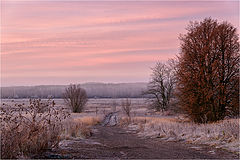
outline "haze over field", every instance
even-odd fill
[[[150,97],[142,94],[145,92],[147,88],[147,83],[114,83],[116,84],[111,83],[107,84],[108,83],[83,83],[85,84],[81,84],[81,87],[86,90],[87,94],[89,98],[135,98]],[[5,87],[1,87],[1,98],[55,98],[63,98],[63,94],[68,86],[66,85],[44,85],[40,86],[25,86]]]
[[[93,2],[73,1],[69,2],[53,1],[6,1],[1,1],[2,5],[1,17],[2,21],[1,50],[2,86],[31,85],[65,85],[70,83],[99,82],[113,83],[120,82],[147,82],[151,73],[150,67],[153,67],[157,60],[164,61],[178,53],[179,41],[178,39],[179,33],[186,33],[185,29],[189,21],[201,20],[207,17],[211,17],[220,21],[226,20],[236,26],[238,26],[238,11],[239,1],[203,2],[186,2],[177,1],[167,2],[163,1],[147,2]]]

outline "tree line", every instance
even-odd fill
[[[81,84],[81,87],[86,90],[88,98],[142,98],[147,96],[142,95],[142,92],[146,90],[147,86],[147,83],[84,83],[86,84]],[[66,88],[69,87],[66,85],[43,85],[39,86],[27,86],[5,87],[1,87],[1,98],[10,98],[8,99],[15,98],[62,98]]]

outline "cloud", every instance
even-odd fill
[[[120,2],[86,2],[77,1],[73,2],[37,1],[3,1],[2,12],[2,33],[1,37],[2,75],[5,84],[25,84],[24,78],[30,85],[43,82],[35,77],[42,79],[54,80],[59,83],[75,81],[79,78],[79,81],[115,81],[120,80],[131,81],[135,80],[142,81],[148,80],[149,75],[151,71],[149,68],[158,60],[164,61],[174,56],[178,52],[179,44],[178,37],[180,33],[186,33],[185,29],[190,20],[201,20],[206,17],[218,18],[220,21],[227,20],[238,27],[238,2],[202,2],[198,1],[194,2],[168,2],[164,1],[138,2]],[[46,84],[51,82],[44,81]]]

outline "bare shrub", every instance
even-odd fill
[[[67,105],[71,108],[72,112],[77,113],[79,113],[83,111],[85,104],[86,106],[87,100],[88,100],[86,91],[82,88],[81,89],[80,85],[73,84],[72,86],[72,84],[67,88],[66,89],[64,95],[64,100]]]
[[[130,118],[131,114],[131,100],[127,99],[125,100],[123,100],[121,104],[123,112]]]
[[[37,153],[45,149],[53,147],[57,145],[60,139],[60,134],[62,127],[62,121],[68,117],[69,113],[62,108],[58,109],[54,107],[55,105],[54,101],[50,100],[43,102],[39,99],[30,100],[29,105],[21,104],[15,104],[14,106],[10,106],[4,103],[0,109],[1,129],[1,158],[6,158],[10,159],[17,158],[22,155],[27,156]],[[39,111],[44,107],[46,111],[43,113]]]
[[[116,112],[116,108],[118,104],[117,103],[115,100],[113,100],[111,106],[112,110],[111,108],[112,112]]]

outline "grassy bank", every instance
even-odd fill
[[[130,122],[128,118],[121,118],[121,125],[126,126],[128,129],[137,131],[139,136],[154,138],[158,138],[169,141],[184,141],[188,143],[201,144],[205,144],[219,148],[225,149],[235,153],[239,153],[239,119],[232,119],[220,121],[215,123],[205,124],[197,124],[189,122],[179,121],[178,119],[170,118],[163,118],[141,117],[133,117]]]

